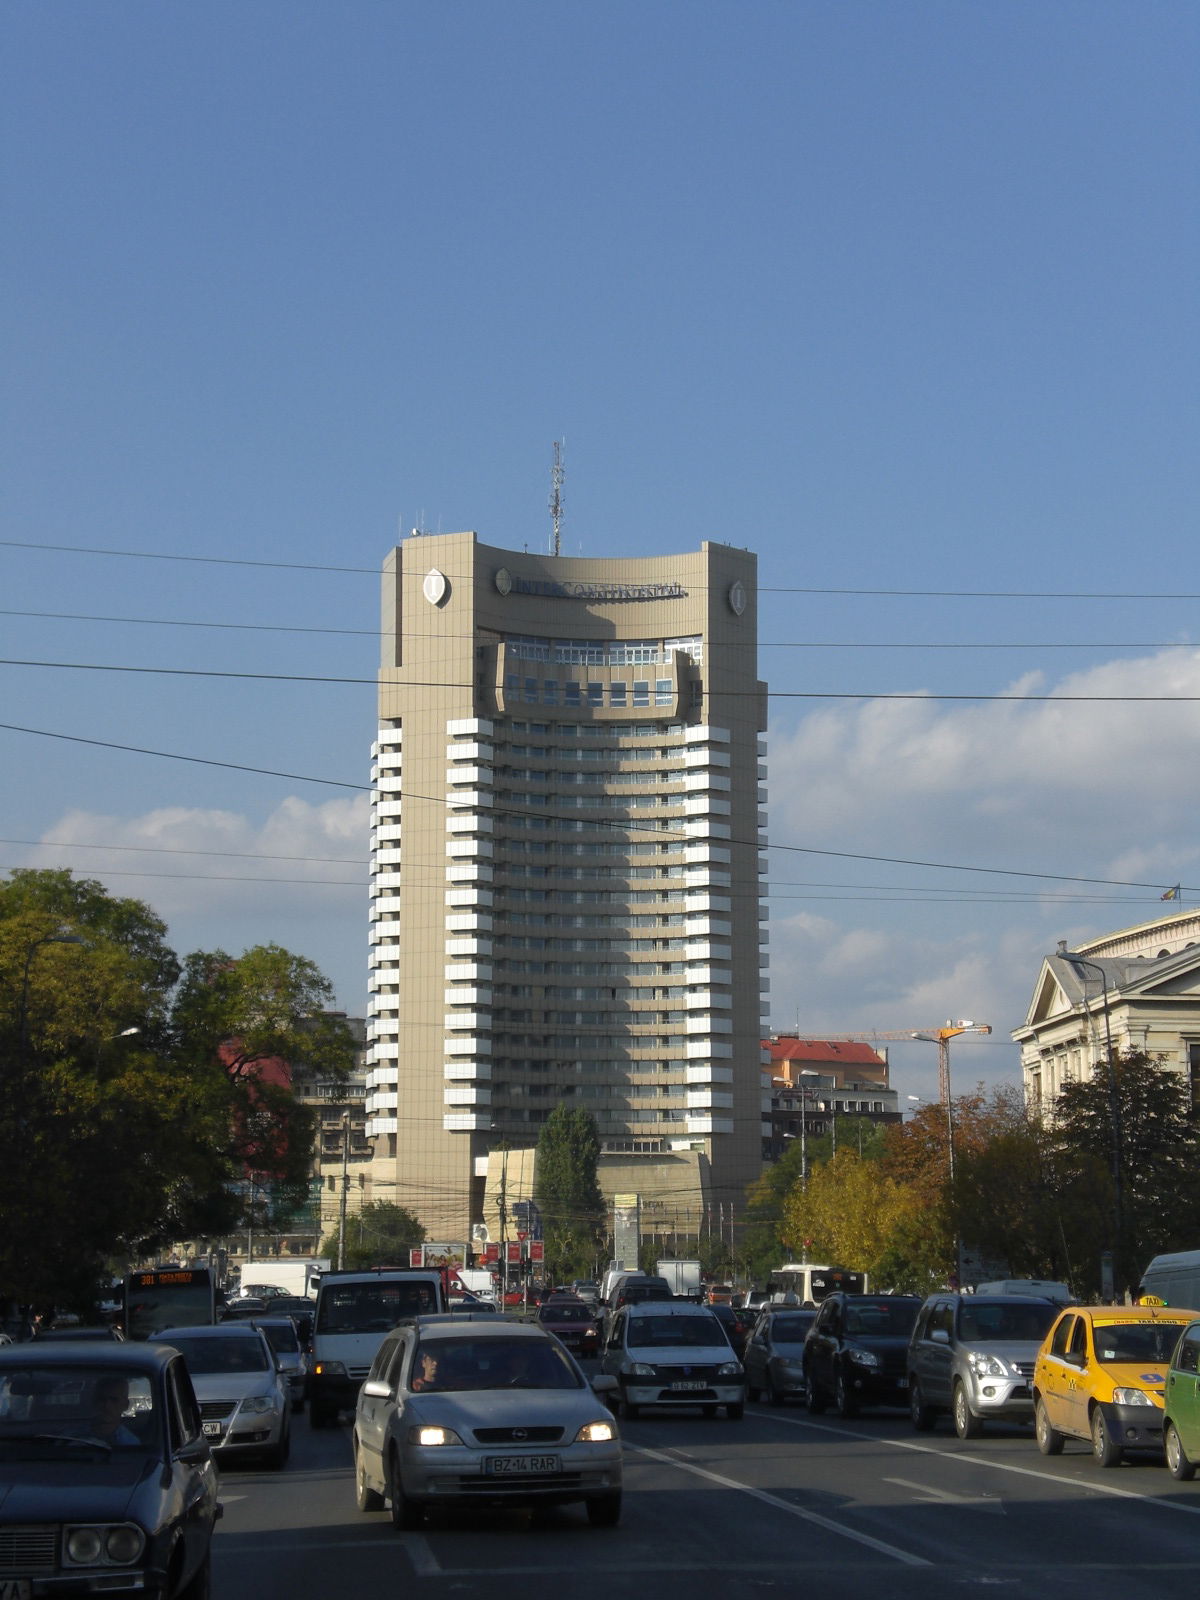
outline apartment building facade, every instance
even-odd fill
[[[655,1166],[686,1150],[702,1170],[710,1201],[737,1201],[760,1167],[760,1016],[765,980],[765,687],[757,679],[756,562],[752,553],[713,543],[681,555],[594,559],[541,556],[486,546],[470,533],[409,537],[384,564],[379,726],[374,756],[366,1132],[373,1144],[372,1188],[417,1212],[434,1238],[462,1238],[483,1216],[488,1170],[500,1151],[531,1148],[553,1106],[583,1107],[596,1118],[605,1156],[633,1161],[653,1192]]]

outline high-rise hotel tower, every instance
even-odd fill
[[[434,1239],[462,1239],[481,1212],[489,1152],[531,1147],[554,1106],[584,1107],[596,1120],[605,1154],[642,1162],[652,1190],[655,1162],[696,1151],[711,1211],[740,1203],[761,1162],[761,998],[765,990],[765,686],[756,679],[756,557],[712,542],[688,554],[617,559],[560,558],[489,548],[469,532],[409,538],[386,559],[383,577],[383,649],[373,787],[367,1127],[374,1141],[371,1192],[415,1210]]]

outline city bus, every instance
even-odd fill
[[[125,1335],[127,1339],[148,1339],[163,1328],[214,1324],[216,1320],[216,1290],[213,1272],[207,1267],[173,1267],[150,1269],[131,1273],[124,1280],[123,1305]]]
[[[867,1273],[820,1264],[789,1263],[772,1270],[767,1287],[768,1299],[774,1303],[794,1294],[801,1305],[819,1305],[829,1293],[836,1291],[853,1294],[864,1294],[870,1291]]]

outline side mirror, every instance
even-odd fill
[[[936,1342],[945,1345],[949,1345],[950,1341],[950,1336],[947,1330],[942,1328],[936,1328],[930,1332],[929,1336],[932,1342]]]
[[[367,1380],[362,1386],[361,1393],[369,1397],[384,1399],[390,1398],[392,1394],[390,1386],[382,1380]]]
[[[607,1374],[599,1374],[591,1379],[590,1387],[596,1394],[606,1394],[615,1391],[619,1388],[618,1380],[614,1376]]]

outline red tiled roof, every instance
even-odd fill
[[[768,1051],[772,1061],[794,1061],[819,1062],[880,1067],[887,1065],[884,1058],[867,1043],[781,1037],[762,1041],[763,1048]]]

